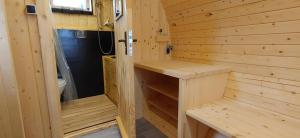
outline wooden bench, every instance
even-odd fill
[[[221,133],[223,137],[244,138],[300,138],[300,122],[299,117],[300,110],[299,105],[296,105],[294,101],[299,98],[297,98],[296,94],[290,96],[291,98],[289,103],[288,99],[284,101],[276,100],[261,96],[256,96],[239,91],[225,90],[224,98],[210,103],[204,104],[196,108],[187,110],[186,113],[188,117],[199,122],[202,125],[208,126],[211,130],[212,129],[217,133]],[[207,129],[194,129],[197,131],[207,131],[206,133],[210,133],[208,131]],[[275,96],[276,92],[275,93],[271,96]],[[199,137],[198,135],[192,137]],[[206,138],[208,134],[206,134]]]

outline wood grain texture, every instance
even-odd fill
[[[51,9],[49,6],[50,0],[36,0],[37,10],[37,21],[39,36],[40,47],[41,51],[42,63],[44,79],[45,90],[47,99],[39,99],[44,100],[48,102],[48,114],[50,114],[46,117],[50,119],[46,120],[50,122],[48,128],[48,124],[44,123],[45,121],[42,121],[46,128],[45,133],[46,137],[61,138],[63,135],[61,118],[60,117],[61,113],[60,98],[58,87],[56,59],[55,52],[55,45],[54,30],[53,17]],[[47,129],[52,128],[51,129],[51,136],[47,136]],[[42,112],[46,112],[45,109],[43,109]]]
[[[3,0],[0,0],[0,57],[0,131],[0,137],[7,138],[25,138],[24,126],[22,117],[18,86],[16,78],[15,65],[12,53],[11,43],[11,39],[9,34],[6,10],[6,8]]]
[[[123,0],[124,6],[124,12],[122,17],[115,22],[115,33],[116,55],[117,77],[117,81],[119,97],[118,103],[119,101],[118,111],[120,119],[128,136],[130,138],[136,138],[135,119],[135,105],[134,84],[134,68],[133,63],[134,57],[129,55],[125,54],[125,48],[126,48],[124,43],[120,43],[119,40],[124,40],[125,38],[125,32],[129,33],[129,31],[133,31],[133,38],[135,38],[135,33],[133,29],[133,0]],[[136,47],[136,44],[133,44],[133,47]]]
[[[48,113],[48,105],[47,101],[45,83],[44,72],[44,68],[42,64],[42,57],[41,42],[45,42],[49,40],[48,37],[48,33],[41,31],[38,25],[46,25],[47,29],[52,26],[47,26],[50,21],[43,24],[42,23],[38,24],[38,18],[45,21],[49,13],[45,12],[51,10],[45,7],[44,3],[40,1],[26,0],[14,0],[12,1],[5,1],[5,5],[8,16],[7,18],[8,22],[9,34],[12,41],[11,42],[12,54],[14,58],[16,75],[17,80],[19,87],[18,86],[19,91],[22,114],[26,138],[27,137],[37,138],[44,137],[48,138],[55,135],[55,133],[51,134],[50,125],[50,121]],[[38,16],[29,16],[25,14],[24,10],[27,3],[37,3]],[[38,33],[42,33],[43,35],[47,35],[47,37],[41,37]],[[54,64],[48,64],[48,66],[55,66],[55,62]],[[58,128],[53,126],[52,129]],[[46,43],[50,45],[52,43]],[[50,7],[48,4],[46,6]],[[55,114],[58,116],[60,114]],[[52,76],[55,77],[55,74]],[[56,67],[54,70],[56,71]]]
[[[166,55],[165,52],[166,45],[170,40],[169,24],[168,24],[166,15],[160,0],[153,0],[149,1],[141,0],[135,0],[133,4],[133,26],[135,37],[138,41],[134,49],[134,61],[145,61],[154,60],[169,59],[171,55]]]
[[[179,114],[178,137],[181,138],[193,138],[197,135],[201,135],[198,133],[205,133],[202,135],[206,135],[206,133],[202,132],[208,130],[208,126],[202,126],[200,131],[196,128],[200,128],[198,123],[194,121],[187,118],[186,114],[186,110],[195,108],[205,103],[220,99],[222,98],[225,90],[226,89],[227,79],[229,73],[228,72],[226,73],[221,73],[197,78],[186,80],[181,79],[179,85],[180,83],[179,90]]]
[[[115,56],[103,56],[102,59],[103,63],[103,67],[104,83],[104,88],[105,92],[104,92],[117,106],[118,104],[118,99],[119,99],[117,87],[116,76],[116,61]]]
[[[169,24],[168,24],[166,15],[160,0],[153,0],[149,1],[145,0],[133,0],[133,27],[134,39],[137,39],[137,43],[133,46],[134,58],[134,62],[138,62],[167,59],[170,59],[170,55],[166,55],[165,52],[166,47],[170,40]],[[140,83],[142,83],[138,80],[139,74],[135,69],[135,88],[134,86],[136,104],[135,109],[136,107],[136,117],[139,118],[145,117],[147,120],[151,120],[152,124],[161,130],[163,130],[166,135],[170,137],[176,137],[177,133],[177,129],[173,126],[177,124],[173,120],[173,125],[161,118],[157,115],[149,110],[143,101],[143,90]]]
[[[299,110],[299,99],[298,94],[300,78],[299,73],[300,73],[299,58],[300,54],[298,47],[300,43],[298,27],[296,27],[299,21],[299,16],[297,16],[300,10],[300,5],[299,1],[287,0],[289,1],[273,0],[255,0],[233,1],[228,0],[220,1],[210,1],[206,0],[200,1],[180,1],[180,4],[174,4],[168,0],[162,0],[167,14],[170,27],[171,39],[175,46],[172,56],[176,59],[180,60],[210,64],[217,64],[231,66],[233,71],[230,76],[225,96],[269,110],[295,118],[299,118],[298,112]]]
[[[119,127],[122,138],[128,138],[127,131],[126,133],[126,128],[124,128],[124,126],[122,122],[120,117],[117,117],[116,119],[118,124],[118,128]]]
[[[211,127],[220,132],[228,137],[233,137],[254,138],[252,137],[261,138],[269,137],[278,138],[283,138],[281,137],[291,138],[296,137],[300,135],[298,129],[300,126],[300,121],[292,118],[264,110],[245,104],[233,101],[225,98],[225,99],[208,104],[203,104],[200,108],[192,110],[187,110],[187,115]]]
[[[67,136],[75,132],[78,133],[78,131],[85,133],[87,133],[85,129],[88,129],[92,131],[94,131],[94,129],[90,129],[88,128],[95,126],[100,125],[100,129],[101,128],[107,125],[101,125],[99,124],[104,124],[108,122],[115,121],[117,114],[117,108],[105,95],[101,95],[101,96],[90,97],[82,99],[75,100],[63,103],[62,106],[62,117],[64,129],[64,134]]]
[[[298,25],[299,20],[300,2],[291,0],[286,1],[276,0],[246,0],[240,1],[222,0],[173,0],[162,0],[167,15],[170,28],[171,40],[175,46],[172,55],[174,59],[199,63],[224,65],[232,67],[233,72],[230,74],[226,88],[225,97],[260,108],[260,109],[270,111],[283,116],[299,119],[299,99],[298,95],[300,78],[299,73],[300,73],[298,45],[300,44]],[[192,121],[188,121],[189,125],[194,127],[191,130],[200,126]],[[249,127],[247,131],[255,132]],[[219,120],[219,123],[225,123],[224,120]],[[246,129],[247,126],[236,129]],[[285,137],[293,137],[294,131],[291,135]],[[293,131],[293,127],[286,131]],[[244,117],[241,121],[247,121]],[[217,116],[214,113],[210,116]],[[254,110],[252,114],[257,114]],[[271,132],[261,132],[266,134]],[[288,125],[286,128],[292,127]]]
[[[205,76],[213,74],[228,72],[230,71],[230,68],[229,68],[225,66],[213,66],[205,64],[200,64],[188,62],[172,60],[167,60],[165,61],[159,61],[161,62],[153,61],[148,62],[150,61],[137,62],[135,63],[135,67],[148,70],[151,71],[162,74],[178,78],[185,79],[197,78],[198,77]]]
[[[222,98],[230,69],[222,66],[215,66],[176,61],[172,60],[173,61],[166,61],[156,62],[158,61],[137,63],[135,65],[138,83],[142,88],[141,95],[141,104],[143,104],[143,117],[159,129],[166,135],[169,137],[190,137],[189,133],[185,133],[189,128],[189,123],[184,112],[188,109],[196,107],[204,103]],[[178,100],[173,96],[178,96]]]

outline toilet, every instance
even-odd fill
[[[59,77],[58,82],[59,92],[60,96],[63,92],[67,83],[66,82],[64,79],[60,79]]]

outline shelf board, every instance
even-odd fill
[[[159,93],[172,99],[178,101],[178,87],[174,86],[176,85],[172,86],[160,83],[155,83],[157,84],[151,83],[153,84],[145,84],[146,87],[154,91]]]
[[[228,67],[221,65],[212,65],[195,63],[187,62],[176,60],[164,60],[160,61],[149,61],[135,62],[134,67],[158,73],[166,75],[177,78],[186,79],[196,78],[201,77],[213,75],[223,73],[227,73],[231,71],[232,70]]]
[[[177,120],[178,120],[178,105],[170,103],[171,102],[167,102],[159,98],[155,99],[149,99],[147,100],[148,104],[149,104],[172,118],[172,119]]]

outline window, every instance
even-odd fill
[[[93,13],[92,4],[92,0],[52,0],[51,3],[52,7],[52,11],[55,12],[67,13],[82,14],[91,14]]]

